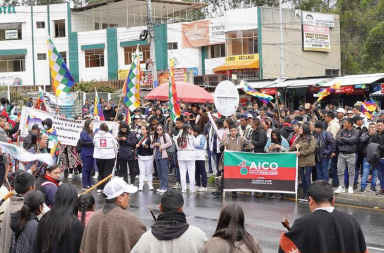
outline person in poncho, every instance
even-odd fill
[[[337,253],[346,252],[363,253],[368,252],[364,236],[360,225],[352,215],[336,210],[334,206],[335,200],[332,186],[328,182],[321,180],[317,180],[308,188],[308,194],[309,200],[308,205],[311,213],[296,220],[289,232],[282,234],[279,246],[279,253],[297,252],[310,253]]]

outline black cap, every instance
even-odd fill
[[[32,127],[32,130],[36,130],[39,129],[39,125],[38,124],[34,124]]]
[[[324,121],[319,120],[317,122],[316,120],[314,127],[317,128],[323,129],[323,125],[324,127],[323,122]]]
[[[353,121],[356,122],[359,120],[364,120],[364,118],[358,115],[354,115],[356,116],[352,117]]]

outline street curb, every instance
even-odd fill
[[[335,203],[338,204],[352,205],[355,206],[371,208],[377,208],[384,209],[384,196],[378,195],[373,194],[375,193],[368,193],[360,194],[356,193],[352,194],[344,193],[340,193],[342,194],[335,194]]]

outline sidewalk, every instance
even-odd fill
[[[375,195],[375,193],[370,191],[365,192],[367,193],[360,194],[358,193],[359,189],[354,191],[354,194],[343,193],[339,194],[335,194],[335,199],[336,197],[335,203],[338,204],[352,205],[355,206],[371,208],[377,208],[384,209],[384,195]]]

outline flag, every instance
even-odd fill
[[[180,117],[180,115],[181,113],[177,95],[176,85],[174,75],[174,69],[173,58],[171,58],[170,61],[170,65],[169,88],[169,102],[170,118],[175,122],[178,117]]]
[[[59,96],[67,94],[71,88],[75,83],[75,81],[67,66],[49,36],[47,42],[48,48],[49,64],[50,72],[54,94],[59,97]]]
[[[373,116],[373,114],[376,110],[377,106],[374,101],[370,100],[371,101],[366,101],[361,103],[361,105],[362,113],[367,116],[368,119],[371,119]]]
[[[317,94],[318,99],[317,102],[323,99],[328,96],[332,93],[333,93],[341,87],[341,82],[337,82],[330,86],[331,87],[321,89]]]
[[[246,93],[253,96],[258,98],[265,104],[267,104],[272,101],[273,97],[269,95],[262,93],[261,93],[257,91],[251,87],[246,83],[242,80],[241,81],[239,85],[242,90]]]
[[[136,52],[132,63],[126,80],[124,84],[122,92],[125,96],[124,103],[127,107],[129,110],[133,111],[140,106],[140,81],[141,75],[140,66],[139,47],[137,46]]]
[[[125,122],[126,122],[129,127],[131,124],[131,118],[130,111],[127,107],[126,109]]]
[[[100,120],[100,121],[104,121],[105,119],[101,105],[99,99],[98,94],[96,88],[95,89],[95,97],[94,112],[94,116],[99,116]]]
[[[22,148],[15,146],[17,145],[9,144],[4,142],[0,142],[0,147],[2,151],[10,155],[18,160],[22,162],[29,162],[38,160],[49,165],[50,166],[55,164],[55,163],[51,155],[47,153],[44,153],[34,154],[25,150]]]

